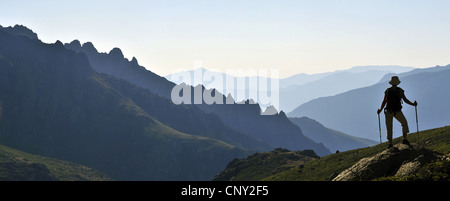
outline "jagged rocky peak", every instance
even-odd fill
[[[55,48],[60,50],[64,50],[65,48],[63,43],[59,40],[57,40],[54,44],[50,44]]]
[[[137,60],[134,56],[131,61],[132,64],[135,65],[139,65]]]
[[[65,47],[68,49],[74,50],[74,51],[78,52],[82,52],[83,50],[82,46],[79,40],[76,39],[74,40],[73,41],[69,43],[65,43],[64,46]]]
[[[76,39],[74,40],[67,45],[69,45],[74,48],[78,48],[77,49],[82,47],[80,41]]]
[[[63,43],[59,40],[57,40],[54,44],[55,46],[60,47],[64,47]]]
[[[82,47],[84,49],[89,52],[91,52],[98,53],[98,52],[97,50],[91,42],[87,42],[83,44]]]
[[[113,56],[115,58],[124,58],[124,56],[120,48],[115,47],[115,48],[112,49],[109,53],[109,55]]]
[[[31,39],[38,39],[38,35],[30,29],[25,26],[21,25],[16,25],[13,27],[5,27],[7,28],[0,27],[1,28],[2,28],[6,31],[12,34],[25,36]]]

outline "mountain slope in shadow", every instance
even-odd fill
[[[247,151],[216,139],[178,131],[163,123],[150,112],[136,103],[138,99],[130,94],[135,93],[144,97],[147,104],[163,103],[167,100],[150,92],[108,75],[96,73],[92,68],[87,57],[83,54],[68,50],[58,41],[53,44],[45,44],[37,39],[10,33],[0,28],[0,103],[1,107],[0,132],[0,143],[7,146],[34,154],[75,162],[98,170],[117,180],[209,180],[231,160],[248,155]],[[156,112],[190,111],[188,106],[176,106],[176,109],[161,108]]]

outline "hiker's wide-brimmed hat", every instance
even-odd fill
[[[398,77],[399,76],[392,76],[390,81],[388,82],[392,85],[397,85],[401,83],[401,82]]]

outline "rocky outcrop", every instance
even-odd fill
[[[232,160],[222,172],[215,176],[214,181],[257,181],[262,179],[268,176],[273,175],[278,173],[292,168],[298,166],[304,167],[304,163],[311,160],[318,159],[319,157],[313,150],[293,151],[281,148],[278,148],[270,152],[262,152],[256,153],[245,158]]]
[[[414,144],[410,145],[400,144],[396,144],[393,148],[387,149],[376,155],[362,159],[358,162],[335,177],[332,181],[363,181],[372,180],[380,177],[393,176],[406,176],[415,172],[424,165],[441,157],[440,153],[424,148],[422,148]]]

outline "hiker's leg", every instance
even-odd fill
[[[393,128],[393,113],[388,111],[386,111],[385,114],[386,127],[387,133],[387,138],[390,144],[392,144]]]
[[[407,137],[408,132],[409,134],[409,129],[407,121],[404,115],[401,111],[397,111],[395,115],[395,118],[400,122],[402,127],[403,137],[405,140]]]

